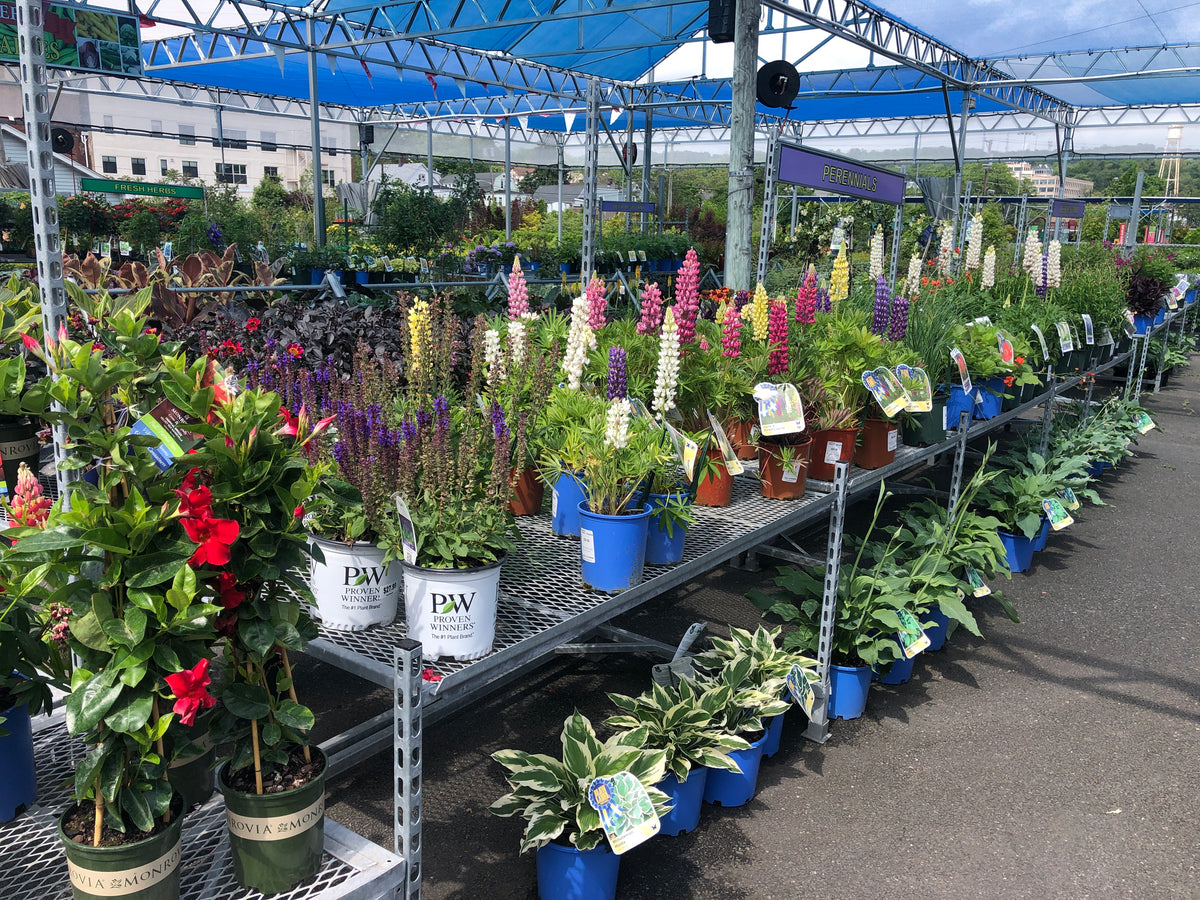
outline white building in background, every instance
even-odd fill
[[[1029,181],[1038,197],[1057,197],[1059,188],[1059,178],[1049,166],[1041,165],[1035,167],[1027,162],[1011,163],[1006,164],[1017,181]],[[1093,181],[1067,176],[1063,192],[1064,198],[1080,198],[1090,196],[1094,186]]]
[[[0,190],[28,190],[28,152],[24,133],[16,128],[0,122]],[[87,177],[103,177],[69,156],[54,152],[54,166],[56,190],[60,195],[72,195],[78,192],[80,179]]]
[[[102,177],[159,182],[168,170],[209,183],[233,183],[246,196],[267,175],[278,177],[287,190],[303,189],[311,163],[311,139],[308,119],[216,108],[111,95],[89,95],[63,91],[54,110],[54,124],[73,130],[82,144],[82,162]],[[352,181],[352,155],[358,151],[357,125],[322,122],[322,181],[329,186]],[[0,85],[0,108],[18,114],[22,105],[17,85]]]

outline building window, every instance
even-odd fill
[[[276,134],[273,132],[267,132],[263,131],[261,137],[261,148],[263,152],[277,152]]]
[[[109,133],[113,133],[114,129],[114,118],[110,115],[103,115],[103,131]]]
[[[117,174],[117,161],[115,156],[102,156],[102,171],[107,174]]]
[[[161,175],[165,177],[169,169],[169,164],[167,159],[160,159],[160,171]]]
[[[163,128],[161,120],[151,120],[151,126],[150,128],[152,136],[161,137],[163,133]]]
[[[326,169],[322,169],[321,174],[321,180],[323,184],[332,187],[336,185],[336,173],[332,170]]]
[[[264,166],[264,178],[271,178],[279,181],[279,169],[275,166]]]
[[[246,166],[243,164],[227,164],[217,163],[215,168],[217,181],[221,183],[242,184],[247,184]]]
[[[179,127],[179,144],[187,146],[194,146],[196,142],[195,139],[195,129],[193,125],[187,124],[181,124]]]
[[[224,130],[223,135],[219,136],[217,130],[213,129],[213,146],[220,147],[222,146],[227,149],[234,149],[243,150],[247,148],[246,135],[244,131]]]
[[[133,175],[146,175],[146,162],[144,158],[131,158],[131,171]]]
[[[193,178],[199,178],[198,161],[189,161],[185,160],[182,164],[182,173],[184,177]]]

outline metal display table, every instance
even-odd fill
[[[69,737],[60,718],[35,720],[34,746],[38,778],[38,802],[31,810],[0,827],[0,897],[9,900],[69,900],[71,893],[65,856],[57,832],[57,817],[68,804],[67,790],[76,766],[86,748]],[[405,880],[406,862],[327,818],[325,823],[325,856],[317,876],[286,893],[274,895],[282,900],[392,900]],[[183,825],[182,848],[181,897],[185,900],[248,900],[262,896],[258,892],[240,887],[234,878],[222,798],[217,794],[205,804],[187,815]]]

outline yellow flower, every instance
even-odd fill
[[[763,285],[760,281],[756,287],[752,303],[752,315],[751,319],[754,339],[763,340],[767,339],[769,310],[770,301]]]
[[[419,299],[414,302],[409,318],[410,346],[410,363],[413,369],[419,368],[421,360],[426,353],[430,342],[431,334],[429,309],[427,300]]]
[[[832,270],[830,286],[830,301],[835,303],[848,297],[849,289],[849,265],[848,258],[844,249],[840,250]]]

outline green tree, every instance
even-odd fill
[[[1154,161],[1143,160],[1131,162],[1123,172],[1106,186],[1103,192],[1106,196],[1121,197],[1133,196],[1135,190],[1138,170],[1146,172],[1143,183],[1142,195],[1149,197],[1160,197],[1164,195],[1166,190],[1166,185],[1164,180],[1153,173]]]

